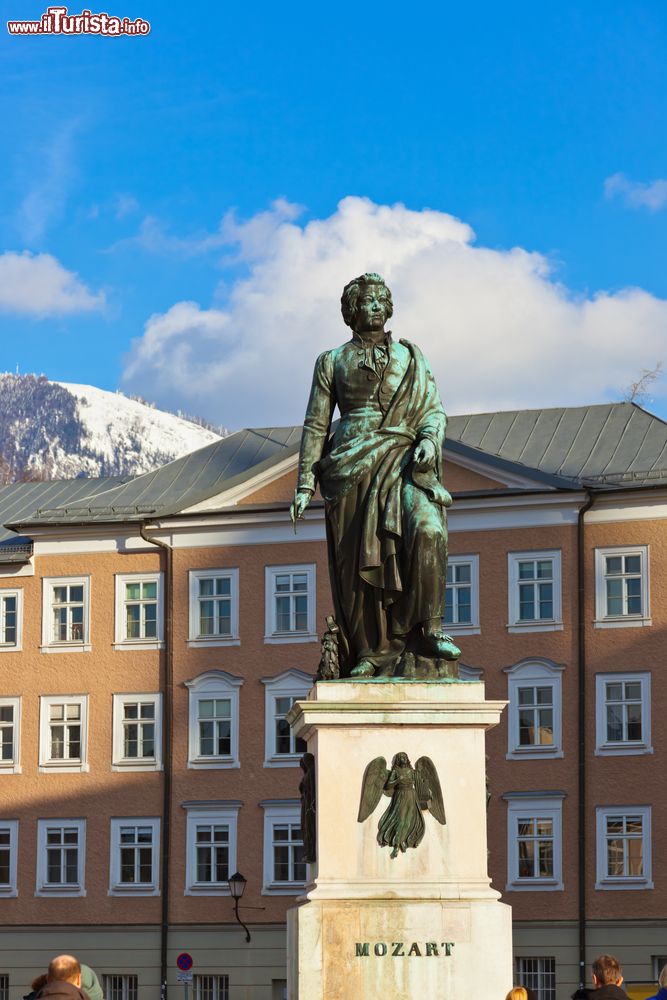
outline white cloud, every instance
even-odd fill
[[[82,125],[79,119],[66,122],[40,148],[31,150],[29,164],[23,164],[22,176],[31,178],[31,185],[18,207],[16,224],[23,240],[28,245],[38,245],[42,240],[48,228],[62,217],[75,174],[74,157],[74,137]]]
[[[622,197],[627,205],[634,208],[646,208],[650,211],[655,212],[663,208],[667,203],[667,179],[657,179],[649,183],[631,181],[622,173],[617,173],[604,180],[604,192],[607,199]]]
[[[245,262],[247,275],[233,284],[220,308],[205,309],[192,302],[181,302],[148,320],[143,336],[133,343],[124,374],[124,386],[162,404],[197,412],[228,426],[288,424],[303,418],[314,360],[320,351],[345,341],[349,335],[340,315],[339,299],[344,283],[366,270],[380,271],[392,288],[396,312],[391,324],[395,336],[414,340],[423,348],[435,372],[446,409],[451,413],[509,408],[590,403],[603,400],[630,382],[640,367],[652,368],[667,343],[667,303],[637,288],[577,297],[555,279],[550,262],[542,255],[515,248],[507,251],[475,246],[472,228],[448,214],[431,210],[413,211],[402,205],[380,206],[359,197],[346,197],[330,217],[300,225],[281,205],[244,223],[227,218],[225,236],[238,248],[233,263]]]
[[[21,253],[8,251],[0,255],[0,310],[39,318],[101,309],[104,305],[104,293],[93,293],[84,285],[76,274],[67,270],[50,254],[33,254],[27,251]]]

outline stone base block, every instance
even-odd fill
[[[394,901],[378,899],[352,902],[311,900],[288,911],[288,1000],[464,1000],[480,995],[491,1000],[503,1000],[512,985],[511,908],[494,900],[461,902],[410,900]]]

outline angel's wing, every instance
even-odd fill
[[[358,818],[358,822],[362,822],[372,814],[381,798],[384,786],[389,776],[385,758],[379,756],[369,763],[366,767],[362,781],[362,787]]]
[[[415,782],[417,795],[420,807],[424,809],[428,808],[436,820],[444,825],[446,820],[441,788],[435,766],[429,757],[420,757],[415,763]]]

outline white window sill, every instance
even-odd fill
[[[187,642],[188,648],[223,647],[240,646],[240,637],[221,637],[208,636],[210,637],[190,638]]]
[[[596,881],[595,889],[603,891],[618,890],[646,890],[653,889],[654,885],[652,880],[640,879],[619,879],[615,880],[609,879],[610,880]]]
[[[123,760],[112,762],[111,771],[124,772],[130,771],[137,772],[158,772],[163,770],[161,762],[136,760]]]
[[[562,631],[564,627],[562,622],[553,620],[547,620],[541,621],[537,620],[528,622],[515,622],[507,625],[507,629],[508,633],[513,634],[543,632],[547,632]]]
[[[596,748],[595,753],[596,756],[631,756],[653,754],[653,747],[650,746],[626,743],[627,744],[607,744]]]
[[[14,886],[0,886],[0,898],[10,898],[18,896],[18,889]]]
[[[115,886],[108,890],[108,896],[113,897],[152,897],[159,896],[159,889],[155,886],[142,885],[130,886],[120,886]]]
[[[240,768],[240,761],[229,759],[201,759],[189,760],[187,765],[189,769],[227,769]]]
[[[517,891],[564,891],[564,884],[556,880],[543,879],[539,880],[537,879],[532,881],[511,882],[506,885],[506,891],[516,892]]]
[[[218,883],[209,885],[194,885],[186,887],[184,891],[184,895],[189,896],[225,896],[231,899],[231,893],[228,887]]]
[[[278,883],[263,887],[261,895],[299,895],[304,891],[306,883]]]
[[[114,650],[136,651],[151,650],[159,650],[164,648],[165,644],[163,640],[122,640],[124,641],[112,643]]]
[[[22,650],[22,646],[15,644],[0,644],[0,653],[5,652],[16,652]]]
[[[476,635],[481,633],[480,626],[475,624],[447,624],[443,622],[442,625],[442,630],[447,634],[452,636],[467,635]]]
[[[5,761],[0,764],[0,774],[22,774],[22,769],[20,765]]]
[[[645,617],[628,617],[611,618],[594,621],[594,627],[600,629],[623,628],[629,628],[646,627],[652,625],[652,619]]]
[[[47,761],[39,764],[38,769],[39,773],[87,773],[90,769],[88,762],[81,762],[79,761],[70,763],[63,761],[54,762],[52,763]]]
[[[313,633],[298,633],[287,633],[264,635],[264,644],[270,644],[306,643],[320,642],[320,637]]]
[[[69,888],[65,886],[55,886],[52,888],[49,886],[40,886],[35,893],[35,897],[53,897],[57,898],[66,897],[86,897],[86,890],[79,886]]]
[[[264,768],[271,768],[299,767],[303,753],[298,753],[300,754],[279,755],[269,758],[264,761]]]
[[[564,755],[562,748],[555,746],[541,747],[535,746],[528,748],[518,748],[506,754],[506,760],[534,759],[557,758],[562,758]]]
[[[40,645],[40,651],[44,653],[79,653],[92,651],[92,643],[60,643],[54,644]]]

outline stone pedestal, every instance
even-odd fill
[[[485,758],[484,731],[497,724],[505,702],[486,702],[481,681],[358,681],[318,682],[307,701],[296,703],[289,717],[296,735],[305,739],[316,760],[317,800],[317,864],[312,866],[305,894],[288,913],[288,998],[292,1000],[458,1000],[482,994],[490,1000],[503,1000],[512,983],[511,912],[490,886],[487,866]],[[423,813],[426,830],[421,844],[391,860],[390,848],[377,845],[378,822],[390,800],[384,795],[373,814],[361,824],[357,822],[364,771],[373,758],[385,757],[388,768],[395,753],[406,752],[413,766],[422,755],[431,758],[440,777],[447,822],[442,827],[428,811]]]

